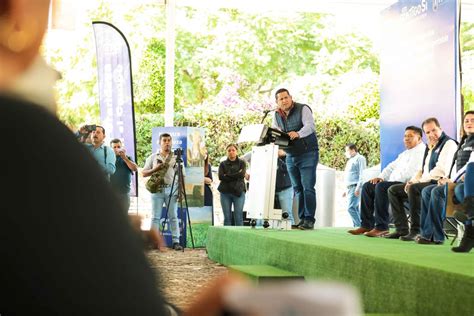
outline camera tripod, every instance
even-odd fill
[[[169,196],[168,197],[168,202],[166,205],[164,220],[162,224],[161,232],[163,233],[168,217],[169,208],[172,197],[177,191],[177,202],[180,210],[183,211],[183,207],[185,208],[186,216],[188,221],[188,225],[192,244],[192,248],[195,249],[195,247],[191,224],[187,199],[186,195],[184,178],[183,173],[183,161],[181,157],[181,150],[176,150],[177,155],[176,159],[176,163],[174,167],[175,171],[172,182]],[[181,221],[179,221],[179,214],[178,216],[178,221],[179,229],[182,233],[180,235],[180,244],[183,237],[187,232],[183,229],[185,224]]]

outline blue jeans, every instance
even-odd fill
[[[375,185],[369,182],[364,183],[361,194],[361,227],[368,229],[373,229],[374,227],[378,230],[388,230],[389,218],[388,206],[389,208],[388,191],[389,187],[396,184],[401,184],[401,182],[382,181],[376,184]]]
[[[316,179],[316,172],[319,156],[319,151],[312,151],[299,155],[295,155],[287,154],[286,159],[287,168],[296,198],[298,202],[298,215],[301,221],[302,219],[315,223],[316,201],[316,193],[315,189]]]
[[[359,196],[355,196],[356,185],[352,185],[347,188],[348,209],[348,213],[349,213],[352,219],[354,228],[355,227],[359,227],[361,226],[360,213],[359,202],[360,204],[360,193]]]
[[[425,239],[440,242],[444,241],[445,237],[443,227],[443,223],[445,218],[446,198],[446,185],[439,186],[437,185],[432,185],[425,187],[422,191],[422,198],[420,222],[421,226],[421,231],[420,235]]]
[[[220,199],[223,212],[224,216],[224,226],[232,226],[232,203],[234,207],[234,220],[235,226],[243,226],[243,209],[245,201],[245,191],[238,197],[232,194],[224,193],[220,192]]]
[[[167,188],[163,188],[162,192],[155,193],[151,193],[152,215],[152,226],[158,230],[161,230],[162,224],[161,220],[163,208],[164,204],[168,209],[167,217],[169,220],[173,243],[175,242],[179,242],[180,233],[179,229],[177,213],[177,194],[172,194],[170,202],[169,197],[171,189],[170,187],[165,187]]]
[[[464,183],[457,183],[454,189],[454,194],[456,199],[460,204],[463,203],[465,194],[465,187]]]
[[[293,200],[294,192],[292,187],[287,188],[283,190],[275,193],[279,201],[281,209],[282,209],[282,213],[287,212],[289,216],[288,218],[291,222],[292,226],[294,224],[293,209]]]

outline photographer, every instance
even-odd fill
[[[160,221],[162,216],[163,204],[168,209],[167,215],[169,220],[173,243],[172,248],[176,250],[181,250],[183,249],[179,242],[180,234],[177,213],[177,181],[173,186],[173,192],[170,191],[173,183],[173,179],[177,179],[174,175],[175,173],[176,157],[171,150],[172,144],[172,136],[166,133],[164,133],[159,136],[160,149],[157,153],[151,154],[146,160],[142,173],[143,177],[150,177],[155,173],[157,190],[151,190],[147,187],[151,194],[152,210],[152,224],[155,229],[160,230]]]
[[[106,179],[110,181],[110,176],[115,173],[116,168],[115,166],[116,160],[114,151],[109,147],[104,144],[105,134],[105,130],[102,126],[96,125],[86,125],[79,130],[80,135],[82,132],[83,138],[86,134],[82,131],[93,129],[91,128],[95,126],[95,130],[88,133],[92,136],[85,136],[87,137],[91,137],[93,143],[85,143],[86,147],[90,150],[95,159],[99,164],[106,175]]]
[[[121,203],[124,207],[127,213],[130,206],[130,198],[129,194],[131,189],[130,185],[131,181],[131,175],[139,169],[136,164],[130,157],[126,155],[126,151],[119,139],[113,139],[110,143],[111,147],[115,153],[116,157],[116,161],[115,165],[116,169],[115,173],[112,175],[110,179],[112,187],[118,195]]]

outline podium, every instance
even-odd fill
[[[251,174],[250,179],[249,188],[246,201],[247,207],[247,217],[251,219],[251,226],[256,227],[256,220],[263,220],[263,228],[286,229],[291,229],[291,224],[289,220],[282,218],[282,210],[274,208],[276,178],[277,170],[278,151],[280,147],[285,148],[289,143],[289,137],[284,133],[280,131],[261,124],[244,126],[239,136],[238,143],[253,141],[258,144],[252,148],[252,154],[250,170]]]

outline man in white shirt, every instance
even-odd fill
[[[364,184],[362,188],[361,211],[361,227],[347,231],[354,235],[364,234],[369,237],[381,237],[388,234],[389,214],[388,210],[389,204],[387,191],[390,186],[407,182],[416,173],[423,158],[426,146],[422,141],[422,130],[414,126],[409,126],[405,128],[404,139],[404,143],[406,150],[399,154],[396,160],[392,162],[384,168],[379,176],[370,180]]]
[[[421,169],[405,184],[399,184],[391,186],[388,190],[388,196],[393,213],[394,223],[396,227],[396,231],[384,237],[392,239],[399,239],[405,241],[412,241],[419,234],[420,228],[420,220],[421,192],[423,188],[436,183],[440,179],[448,176],[452,161],[457,149],[457,143],[443,132],[437,119],[432,117],[425,120],[422,124],[422,128],[428,140],[428,145],[425,152]],[[404,203],[407,199],[409,201],[410,221],[411,225],[409,231],[407,215],[405,214]]]

